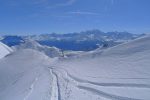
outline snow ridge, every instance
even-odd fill
[[[12,52],[14,51],[11,49],[11,48],[4,44],[0,42],[0,58],[2,58],[6,56]]]

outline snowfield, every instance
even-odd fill
[[[56,70],[65,70],[64,73],[68,72],[68,76],[72,79],[75,84],[76,88],[80,90],[81,91],[76,92],[75,89],[72,89],[72,95],[74,95],[75,99],[71,95],[70,100],[101,100],[107,99],[114,100],[149,100],[150,98],[150,67],[150,55],[149,57],[150,51],[150,37],[146,37],[139,39],[123,44],[119,45],[115,47],[109,48],[106,50],[96,51],[85,56],[79,58],[79,57],[71,59],[70,58],[62,61],[53,66],[57,66]],[[75,93],[79,93],[80,94],[75,94]],[[82,99],[81,98],[80,96],[82,96]]]
[[[106,49],[99,49],[89,52],[82,54],[82,52],[70,53],[70,56],[64,58],[57,55],[52,57],[48,55],[54,52],[46,50],[47,53],[31,48],[18,49],[10,55],[1,59],[0,60],[0,100],[150,100],[150,36],[146,36],[139,39],[134,40],[117,46]],[[43,49],[44,47],[39,46]]]

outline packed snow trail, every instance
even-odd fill
[[[35,79],[31,85],[29,89],[29,92],[28,93],[23,100],[28,100],[29,97],[32,93],[33,92],[35,83],[37,82],[38,78],[35,78]]]
[[[52,88],[51,100],[61,100],[61,96],[60,89],[59,82],[57,74],[52,70],[54,69],[50,69],[50,74],[51,72],[52,76],[53,81],[52,79],[53,83]]]

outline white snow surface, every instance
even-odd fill
[[[47,64],[52,62],[55,59],[51,59],[47,56],[46,56],[42,53],[38,52],[34,50],[28,49],[24,49],[26,50],[22,50],[15,52],[10,56],[6,58],[0,60],[0,100],[49,100],[50,98],[51,91],[50,91],[52,87],[51,83],[52,79],[50,72],[47,66]]]
[[[76,92],[74,88],[72,91],[72,95],[75,97],[71,96],[69,100],[102,100],[106,99],[111,100],[149,100],[150,98],[150,45],[150,37],[148,36],[123,44],[104,50],[99,50],[101,51],[96,50],[86,55],[88,56],[79,57],[71,59],[70,58],[65,60],[61,61],[55,65],[57,70],[65,70],[64,73],[67,72],[69,77],[73,80],[76,87],[80,91]]]
[[[32,49],[21,49],[15,52],[11,55],[7,57],[0,60],[0,100],[150,100],[150,43],[150,37],[148,36],[139,39],[110,48],[101,50],[96,50],[83,55],[76,57],[78,58],[72,57],[64,58],[58,59],[60,58],[51,58],[47,56],[43,53]]]
[[[6,56],[12,52],[13,50],[11,48],[4,44],[0,42],[0,59]]]

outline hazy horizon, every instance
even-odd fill
[[[125,32],[133,34],[150,34],[150,33],[135,33],[127,31],[116,31],[118,30],[112,31],[105,31],[98,29],[89,29],[85,30],[77,31],[62,33],[63,32],[56,32],[42,33],[21,33],[23,34],[19,33],[20,34],[16,33],[11,33],[13,34],[8,33],[4,34],[5,33],[0,34],[0,36],[2,36],[9,35],[7,36],[11,35],[9,36],[15,36],[15,35],[19,36],[23,36],[34,35],[40,35],[44,34],[42,35],[47,34],[54,34],[52,33],[59,34],[66,34],[79,33],[89,31],[98,30],[105,33],[112,32]]]

